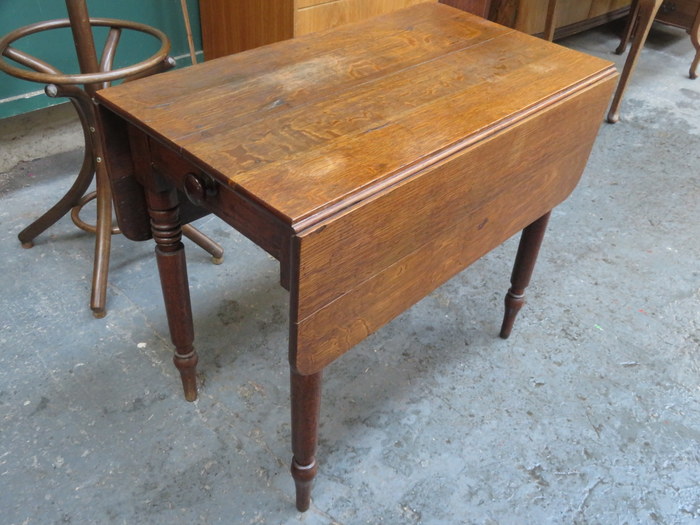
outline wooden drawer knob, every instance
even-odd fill
[[[209,177],[202,174],[188,173],[185,177],[184,191],[190,201],[195,205],[202,206],[207,199],[217,194],[217,184]]]

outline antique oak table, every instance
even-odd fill
[[[212,212],[280,261],[281,284],[290,291],[289,352],[291,379],[293,473],[299,510],[308,509],[311,483],[317,469],[315,455],[322,369],[464,268],[523,229],[500,336],[507,337],[529,281],[550,211],[568,196],[580,178],[617,77],[612,64],[505,28],[442,4],[422,4],[367,21],[279,43],[98,92],[99,116],[105,128],[105,155],[121,230],[132,240],[154,239],[175,357],[188,401],[196,398],[192,317],[180,225]]]

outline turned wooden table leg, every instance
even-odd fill
[[[291,470],[296,489],[296,506],[299,511],[303,512],[309,509],[312,484],[317,472],[317,463],[315,457],[317,443],[318,423],[320,407],[322,372],[304,376],[291,369],[291,404],[292,446],[293,456]]]
[[[637,25],[631,49],[624,65],[613,99],[607,118],[608,122],[615,123],[619,121],[619,115],[620,105],[629,80],[636,66],[638,59],[653,23],[655,17],[663,0],[638,0],[638,5],[632,13],[633,16],[638,11],[638,18]]]
[[[177,197],[175,190],[163,192],[146,191],[153,236],[156,243],[155,250],[171,339],[175,347],[174,363],[180,373],[186,401],[193,401],[197,399],[196,368],[198,357],[193,345],[194,333],[184,247],[181,241],[182,231],[179,219],[179,211]]]
[[[518,249],[511,277],[511,286],[505,297],[505,312],[500,333],[500,337],[504,339],[508,338],[512,330],[516,316],[524,304],[524,292],[530,281],[551,212],[548,212],[523,230]]]

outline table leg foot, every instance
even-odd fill
[[[295,483],[296,495],[296,507],[298,511],[305,512],[310,506],[311,491],[313,483],[313,480],[317,473],[317,465],[315,461],[309,465],[304,466],[300,466],[294,457],[292,461],[291,472]]]
[[[607,119],[608,123],[613,124],[617,123],[619,121],[620,117],[619,110],[615,111],[611,109],[608,114]]]
[[[188,355],[183,356],[176,353],[173,358],[173,361],[180,374],[185,399],[188,401],[195,401],[197,397],[196,367],[198,360],[198,355],[194,350]]]
[[[507,293],[504,300],[505,306],[505,312],[499,336],[504,339],[506,339],[510,336],[517,315],[524,304],[524,294],[517,295],[512,292],[512,287]]]
[[[317,464],[315,456],[317,443],[318,423],[320,408],[321,386],[322,372],[303,377],[292,369],[291,376],[292,444],[293,456],[291,468],[291,473],[295,483],[296,493],[296,507],[301,513],[309,509],[310,499],[313,480],[317,473]]]
[[[505,312],[499,336],[504,339],[508,338],[512,330],[516,316],[524,304],[524,292],[530,281],[550,215],[549,211],[523,230],[520,241],[511,277],[511,286],[505,297]]]
[[[150,191],[146,192],[153,236],[156,243],[156,257],[159,272],[171,339],[175,347],[174,363],[180,373],[186,401],[197,400],[196,368],[198,357],[193,345],[194,333],[184,246],[181,241],[182,231],[179,220],[179,210],[176,190],[160,192]]]

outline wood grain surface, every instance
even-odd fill
[[[375,197],[301,234],[296,241],[299,274],[291,280],[300,288],[292,291],[294,320],[292,324],[295,351],[289,358],[300,373],[313,373],[321,369],[460,271],[563,201],[575,187],[585,166],[599,123],[614,85],[614,77],[610,78],[576,94],[422,172]],[[561,130],[553,141],[552,129]]]
[[[282,284],[290,290],[289,356],[291,379],[293,475],[298,511],[309,509],[312,483],[318,467],[316,457],[322,369],[464,268],[524,228],[501,335],[508,336],[531,274],[551,209],[567,197],[581,176],[617,77],[613,64],[527,36],[441,4],[421,4],[363,23],[300,38],[98,92],[100,120],[111,133],[105,144],[105,164],[112,181],[121,221],[128,225],[135,238],[141,237],[150,217],[169,325],[186,398],[196,399],[196,353],[181,224],[197,214],[214,213],[280,260]]]
[[[312,375],[482,255],[552,209],[570,193],[582,173],[616,77],[612,64],[523,34],[444,5],[429,3],[415,6],[365,22],[303,37],[102,91],[97,95],[112,126],[121,118],[136,141],[132,155],[143,186],[163,179],[182,191],[188,180],[211,180],[211,195],[195,199],[198,209],[218,215],[281,261],[282,281],[290,290],[290,362],[296,373]],[[128,174],[115,168],[121,186]]]
[[[377,16],[423,2],[435,0],[297,0],[296,9],[294,16],[294,36],[300,36]]]
[[[141,81],[137,86],[118,86],[102,93],[103,103],[127,114],[171,147],[192,159],[223,183],[245,193],[292,225],[330,208],[349,204],[357,193],[499,121],[512,118],[523,110],[609,67],[607,62],[556,46],[541,43],[444,5],[421,4],[371,21],[258,49]]]
[[[492,0],[489,18],[499,23],[529,34],[543,33],[549,0]],[[557,5],[555,26],[559,28],[563,26],[573,28],[566,33],[575,32],[575,26],[587,27],[586,21],[600,19],[601,23],[607,19],[607,15],[616,14],[622,9],[629,7],[631,0],[558,0]]]
[[[295,4],[294,0],[199,0],[203,48],[206,60],[212,59],[294,37],[294,18]]]

